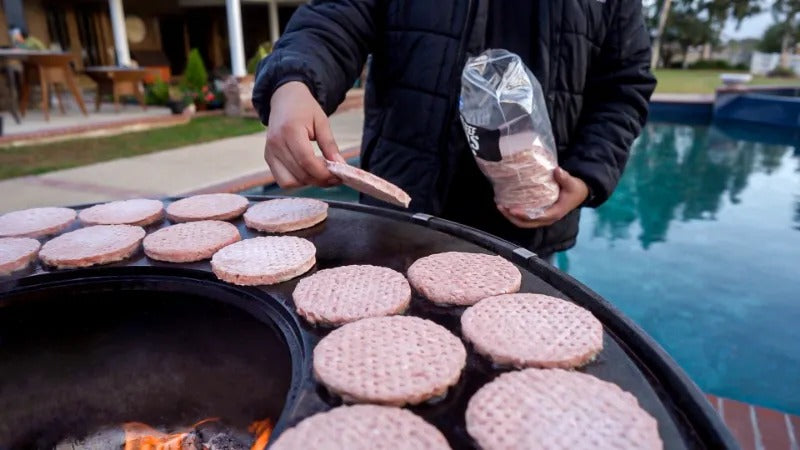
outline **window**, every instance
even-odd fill
[[[70,49],[70,40],[66,20],[66,14],[64,8],[53,5],[51,5],[46,8],[46,20],[51,43],[60,45],[61,50],[65,51]]]

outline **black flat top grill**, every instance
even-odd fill
[[[609,303],[572,278],[540,260],[529,251],[468,227],[422,214],[412,214],[354,204],[330,202],[329,219],[315,227],[290,234],[310,239],[317,247],[317,265],[310,271],[352,264],[369,264],[389,267],[403,273],[417,258],[442,251],[463,251],[499,254],[515,263],[522,272],[522,292],[542,293],[570,300],[592,312],[605,325],[604,348],[595,361],[580,370],[616,384],[635,395],[643,408],[657,419],[661,436],[667,449],[706,448],[737,448],[735,440],[697,387],[654,341]],[[291,366],[285,403],[276,412],[277,424],[272,437],[310,415],[340,405],[341,401],[315,382],[311,374],[312,347],[331,330],[309,326],[295,314],[291,294],[298,279],[272,286],[256,287],[234,287],[215,280],[208,261],[185,264],[163,263],[146,258],[140,250],[131,260],[108,266],[78,270],[48,271],[38,266],[9,278],[0,278],[0,327],[3,323],[3,313],[33,297],[43,297],[50,290],[152,290],[202,292],[247,313],[277,332],[288,350]],[[474,392],[502,372],[469,349],[466,368],[459,382],[441,400],[409,408],[440,429],[454,448],[474,448],[475,444],[466,432],[464,418],[465,407]],[[414,294],[408,314],[423,317],[438,323],[460,336],[459,318],[464,308],[436,306]],[[3,390],[17,389],[0,375],[0,409],[3,405]],[[261,235],[246,228],[241,220],[236,220],[243,238]],[[3,442],[3,415],[0,411],[0,448],[12,441]],[[213,332],[221,336],[231,331],[220,325]],[[148,232],[170,224],[165,222],[148,227]],[[0,330],[0,354],[5,355],[3,336]],[[266,198],[251,196],[252,202]]]

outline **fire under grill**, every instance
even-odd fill
[[[128,261],[107,267],[49,272],[39,266],[12,278],[0,278],[0,449],[254,449],[262,449],[269,439],[309,416],[342,403],[314,381],[310,371],[313,346],[330,330],[308,326],[295,315],[291,295],[297,280],[266,287],[246,288],[227,285],[214,279],[208,263],[170,264],[151,261],[140,252]],[[604,350],[583,371],[616,384],[635,395],[642,407],[658,420],[661,437],[667,449],[736,447],[733,439],[699,390],[655,343],[610,304],[574,280],[537,259],[530,252],[474,230],[440,219],[332,201],[328,219],[315,227],[292,234],[310,239],[318,249],[316,270],[351,264],[374,264],[404,272],[413,261],[429,254],[448,250],[497,253],[517,264],[523,275],[521,292],[537,292],[569,299],[591,311],[605,325]],[[452,448],[475,448],[463,424],[465,406],[476,390],[502,372],[470,351],[462,379],[442,398],[410,409],[443,431]],[[460,308],[440,308],[414,295],[409,313],[435,321],[459,335]],[[257,236],[237,220],[243,238]],[[152,232],[167,222],[147,228]]]
[[[218,418],[210,418],[201,421],[186,429],[167,433],[140,422],[129,422],[120,426],[104,428],[83,438],[68,438],[55,445],[55,450],[102,449],[147,450],[249,450],[253,448],[263,449],[269,440],[272,423],[270,419],[255,422],[247,429],[251,434],[242,432],[224,425]]]
[[[188,280],[116,274],[107,277],[64,280],[6,296],[0,309],[0,421],[0,448],[115,449],[250,449],[282,412],[291,381],[291,353],[281,330],[224,300],[245,301],[223,287],[204,287]]]

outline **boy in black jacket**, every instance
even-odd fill
[[[365,95],[365,118],[361,161],[362,167],[400,186],[412,196],[411,209],[458,221],[511,240],[544,256],[571,247],[576,241],[580,206],[598,206],[610,196],[626,164],[630,147],[646,120],[649,98],[656,84],[649,67],[650,39],[643,20],[641,0],[455,0],[436,2],[424,0],[318,0],[298,8],[274,50],[259,66],[253,100],[263,122],[269,125],[265,157],[279,185],[289,187],[310,184],[325,186],[336,182],[320,159],[314,156],[311,141],[316,140],[326,158],[342,161],[326,117],[339,105],[361,71],[368,54],[373,55]],[[521,56],[543,87],[557,147],[560,168],[553,174],[561,187],[560,199],[540,218],[529,221],[516,211],[500,210],[494,205],[491,185],[479,171],[468,148],[456,111],[461,75],[467,56],[477,54],[486,48],[504,48]],[[362,197],[364,203],[377,201]]]

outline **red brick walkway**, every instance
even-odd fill
[[[134,131],[145,128],[165,127],[187,123],[191,117],[187,115],[165,115],[101,122],[95,122],[89,121],[85,124],[37,131],[0,136],[0,145],[11,145],[23,142],[32,143],[85,136],[100,132],[113,132],[120,133],[128,131]]]
[[[709,394],[707,396],[712,405],[722,417],[740,444],[743,450],[800,450],[800,416],[785,414],[781,412],[715,396]]]

